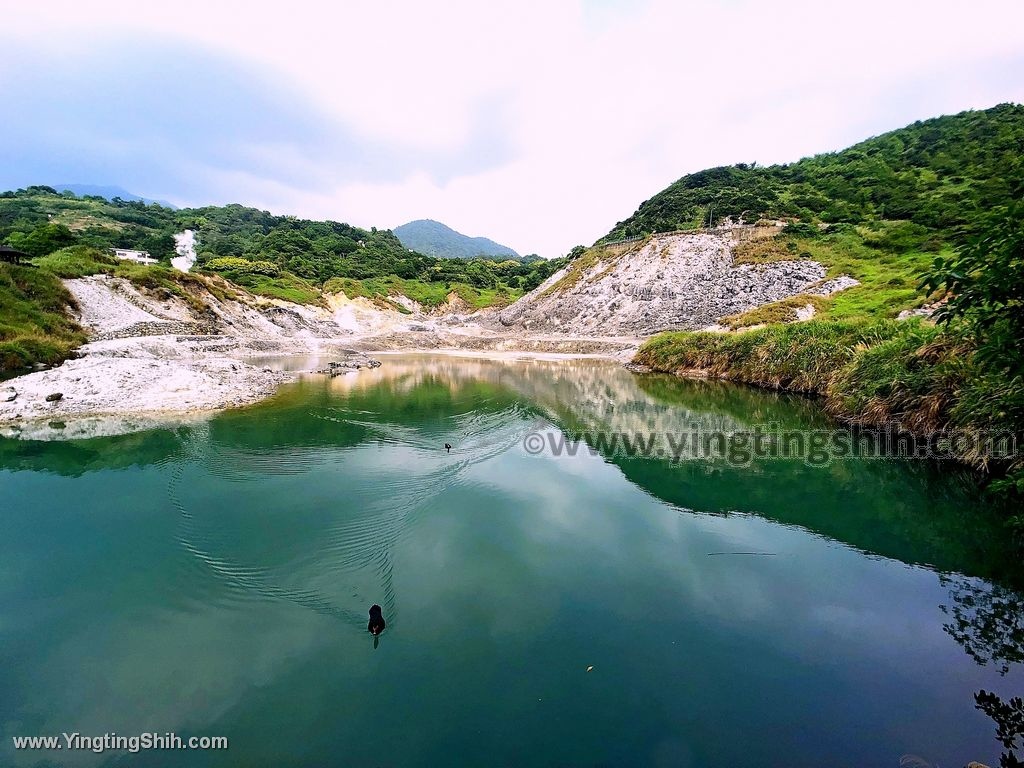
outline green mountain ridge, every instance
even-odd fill
[[[980,213],[1019,197],[1024,186],[1024,105],[1001,104],[986,110],[963,112],[922,121],[866,140],[844,150],[807,157],[791,164],[762,167],[752,164],[715,167],[686,175],[641,204],[633,215],[618,223],[600,242],[653,233],[702,228],[729,217],[752,222],[763,218],[846,224],[901,220],[942,239],[953,239],[969,229]]]
[[[438,221],[426,219],[412,221],[395,228],[394,233],[405,246],[413,250],[432,256],[443,258],[469,259],[479,257],[491,257],[501,259],[519,259],[520,255],[514,249],[500,244],[486,237],[470,237],[459,232]]]

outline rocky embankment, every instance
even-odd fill
[[[595,248],[499,314],[502,326],[534,333],[541,332],[587,335],[647,336],[666,329],[692,330],[712,326],[722,318],[800,294],[828,295],[857,283],[847,276],[825,281],[826,269],[810,259],[735,265],[732,253],[733,247],[747,230],[734,230],[656,235],[643,241]]]
[[[99,275],[64,282],[76,300],[78,321],[89,331],[90,342],[78,350],[78,356],[56,367],[20,376],[0,386],[0,431],[1,435],[53,439],[133,431],[213,410],[252,403],[271,394],[292,375],[247,363],[253,355],[303,353],[321,349],[326,340],[352,333],[338,326],[329,310],[274,303],[234,291],[211,290],[200,282],[182,284],[187,297],[161,289],[144,290],[123,279]],[[327,348],[324,354],[337,354],[342,362],[350,355]]]

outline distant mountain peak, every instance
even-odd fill
[[[114,185],[108,185],[69,183],[49,185],[58,192],[69,191],[80,197],[89,196],[96,196],[111,200],[119,198],[127,202],[134,202],[139,201],[148,205],[155,203],[171,209],[177,208],[168,202],[144,197],[128,191],[121,187]]]
[[[469,259],[479,257],[520,259],[520,255],[515,250],[484,237],[472,237],[462,234],[442,223],[431,219],[419,219],[396,227],[393,231],[405,247],[427,255],[444,258]]]

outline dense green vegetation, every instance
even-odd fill
[[[560,265],[556,262],[436,259],[407,249],[390,230],[366,230],[339,222],[305,220],[236,205],[176,210],[159,205],[58,193],[51,188],[38,186],[0,194],[0,241],[38,257],[70,245],[85,245],[101,249],[120,247],[146,250],[166,264],[174,254],[173,234],[188,228],[195,230],[199,241],[197,269],[219,273],[255,292],[292,301],[318,302],[322,286],[334,277],[358,280],[397,278],[432,285],[431,290],[470,294],[502,301],[511,300],[541,283]]]
[[[1024,350],[1020,347],[1024,336],[1024,200],[1018,200],[1005,209],[999,208],[986,218],[979,234],[957,253],[949,257],[936,258],[922,283],[926,288],[947,292],[948,302],[937,312],[940,319],[954,326],[977,347],[979,358],[1009,376],[1024,376]]]
[[[33,186],[22,190],[0,193],[0,240],[33,256],[40,256],[62,247],[77,244],[105,249],[115,247],[145,249],[156,258],[167,260],[174,254],[174,211],[157,205],[148,206],[140,202],[108,201],[100,197],[78,198],[71,193],[57,194],[51,187]]]
[[[760,167],[753,163],[714,168],[687,175],[640,205],[635,214],[615,226],[606,239],[611,240],[640,234],[698,228],[728,217],[747,220],[789,218],[807,222],[854,223],[889,220],[912,222],[919,234],[941,241],[975,227],[978,215],[996,206],[1009,204],[1019,193],[1019,184],[1024,172],[1024,105],[1005,104],[983,111],[970,111],[923,121],[867,140],[842,151],[806,158],[792,164]]]
[[[474,258],[517,259],[521,258],[515,250],[484,237],[471,237],[464,235],[437,221],[425,219],[406,223],[394,229],[394,233],[406,247],[415,251],[440,258],[449,258],[470,259]],[[524,258],[528,261],[537,260],[536,256]]]

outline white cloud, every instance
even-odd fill
[[[651,0],[647,3],[521,2],[501,4],[462,1],[445,4],[325,2],[218,4],[188,0],[171,4],[61,1],[20,7],[4,33],[35,46],[50,45],[58,60],[99,40],[154,34],[203,46],[255,66],[268,80],[305,95],[350,134],[367,137],[411,159],[402,177],[303,188],[274,178],[250,179],[236,188],[241,174],[207,170],[220,183],[215,194],[281,211],[346,219],[361,225],[394,226],[410,218],[434,217],[472,235],[484,234],[518,248],[551,256],[600,236],[644,199],[685,172],[731,161],[779,162],[842,146],[917,119],[1003,101],[1024,101],[1024,6],[1017,0],[980,0],[966,7],[959,3],[868,0],[856,3]],[[502,138],[508,149],[490,163],[456,163],[482,125]],[[296,158],[329,179],[332,169],[292,146]],[[437,157],[471,168],[453,175],[437,172]]]

